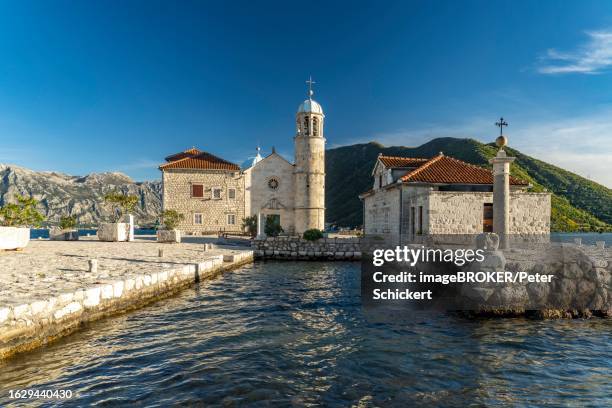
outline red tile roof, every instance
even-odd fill
[[[493,184],[493,175],[492,171],[478,166],[467,163],[457,159],[442,155],[437,156],[428,160],[399,179],[405,182],[418,182],[440,184]],[[528,183],[522,180],[510,177],[510,184],[526,186]]]
[[[190,157],[201,153],[203,152],[198,149],[194,147],[193,148],[185,150],[185,151],[168,156],[164,159],[168,162],[170,162],[178,160],[186,157]]]
[[[379,155],[378,159],[382,162],[385,167],[390,168],[400,168],[417,167],[421,165],[425,162],[429,160],[424,158],[409,158],[405,157],[389,156]]]
[[[195,148],[193,148],[167,157],[166,160],[169,162],[158,167],[162,170],[171,169],[195,169],[220,170],[239,171],[240,167],[237,165],[206,152],[201,151]]]

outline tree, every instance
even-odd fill
[[[107,193],[104,197],[104,202],[111,207],[112,214],[111,217],[113,223],[117,223],[123,216],[128,214],[133,211],[138,203],[138,196],[134,195],[129,195],[118,191]]]
[[[257,234],[257,215],[253,215],[242,219],[243,220],[242,225],[242,229],[245,230],[253,239]]]
[[[60,218],[60,228],[64,230],[68,230],[73,229],[75,228],[77,224],[77,220],[75,216],[65,216]]]
[[[16,197],[17,203],[9,203],[0,208],[0,225],[6,226],[37,227],[41,225],[45,218],[36,208],[38,202],[35,198],[18,195]]]
[[[278,216],[272,215],[267,215],[266,218],[265,232],[267,236],[275,237],[277,236],[284,231],[280,224],[280,220]]]
[[[162,221],[166,230],[172,230],[176,229],[180,222],[184,220],[184,214],[178,212],[174,210],[165,210],[162,214]]]

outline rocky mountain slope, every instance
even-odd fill
[[[0,164],[0,206],[6,202],[14,200],[15,195],[21,194],[32,196],[40,201],[39,209],[44,213],[50,223],[57,223],[60,217],[66,215],[76,216],[80,225],[94,225],[102,221],[108,221],[110,214],[109,209],[105,207],[103,198],[106,193],[116,190],[139,196],[139,203],[135,213],[137,224],[154,223],[161,210],[161,185],[160,181],[146,182],[135,182],[126,175],[121,173],[95,173],[85,176],[74,176],[53,172],[38,172],[17,166]]]
[[[484,144],[472,139],[444,138],[437,138],[417,147],[392,146],[388,147],[375,142],[345,146],[328,150],[326,154],[326,193],[327,221],[336,223],[341,226],[358,226],[362,224],[362,204],[358,198],[359,194],[371,188],[373,182],[371,171],[379,153],[396,156],[431,158],[441,151],[445,154],[473,164],[489,168],[488,159],[494,156],[497,150],[493,144]],[[508,147],[508,154],[517,158],[512,167],[512,174],[531,183],[534,191],[549,190],[552,194],[552,222],[551,226],[553,231],[577,231],[612,230],[612,190],[606,187],[570,172],[531,157]]]

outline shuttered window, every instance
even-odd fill
[[[196,198],[200,198],[204,197],[204,190],[203,185],[199,184],[192,184],[192,197]]]

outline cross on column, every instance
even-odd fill
[[[313,81],[311,76],[309,76],[309,80],[306,81],[306,82],[309,86],[309,92],[308,94],[309,98],[313,96],[313,92],[314,93],[312,89],[312,85],[316,83],[317,82]]]
[[[504,125],[506,128],[508,125],[508,123],[504,121],[504,118],[502,117],[500,117],[499,121],[495,123],[496,126],[500,128],[500,136],[503,136],[503,129]]]

